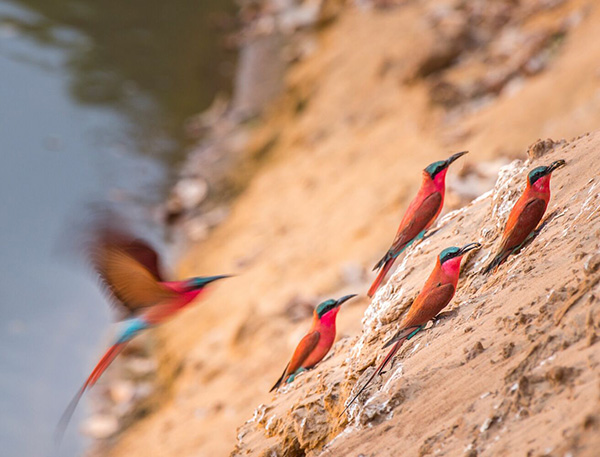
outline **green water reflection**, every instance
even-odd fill
[[[134,139],[139,152],[156,156],[171,166],[182,158],[186,144],[183,126],[187,118],[209,106],[216,93],[230,93],[235,54],[223,46],[225,31],[232,28],[235,6],[231,0],[20,0],[9,2],[35,12],[29,20],[1,16],[0,22],[14,26],[21,33],[43,45],[62,47],[68,51],[67,69],[70,79],[69,91],[77,103],[110,107],[125,115],[127,136]]]

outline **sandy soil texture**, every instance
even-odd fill
[[[600,7],[594,1],[551,2],[457,2],[405,2],[395,7],[364,9],[348,4],[336,20],[318,33],[318,48],[287,71],[286,93],[255,132],[255,143],[268,142],[257,174],[232,207],[230,216],[202,243],[190,246],[181,264],[180,275],[230,273],[239,275],[219,285],[204,301],[159,330],[161,369],[173,377],[171,395],[153,412],[126,430],[108,456],[225,456],[378,455],[596,455],[600,445],[600,391],[596,335],[599,331],[597,271],[600,231],[598,214],[600,134],[562,142],[600,127]],[[346,419],[336,419],[346,399],[383,354],[381,347],[431,269],[433,258],[444,246],[480,240],[485,247],[467,261],[453,305],[457,311],[403,348],[394,366],[361,397]],[[421,170],[429,163],[464,149],[471,151],[449,170],[447,202],[439,233],[408,250],[389,283],[371,303],[363,296],[373,276],[370,269],[388,247],[402,213],[419,186]],[[569,165],[555,173],[549,222],[535,241],[487,280],[476,274],[498,241],[506,213],[521,191],[527,168],[562,157]],[[275,395],[267,393],[310,323],[311,308],[321,299],[348,293],[362,293],[338,314],[339,340],[328,359]],[[536,158],[526,163],[528,146],[549,136],[558,142],[539,142],[529,150]]]

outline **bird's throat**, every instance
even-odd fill
[[[339,308],[334,308],[336,309],[331,310],[321,317],[320,322],[321,326],[324,327],[331,328],[335,328],[336,322],[336,317],[339,310]]]
[[[445,274],[453,280],[457,281],[460,272],[460,268],[462,256],[458,256],[460,257],[455,257],[450,259],[443,263],[441,267]]]

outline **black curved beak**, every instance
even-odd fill
[[[445,161],[446,163],[446,167],[447,167],[453,162],[464,155],[468,153],[468,151],[462,151],[454,154]]]
[[[347,295],[342,297],[336,301],[336,306],[338,307],[342,305],[343,303],[356,296],[358,294],[350,294],[352,295]]]
[[[547,167],[546,174],[549,174],[553,172],[553,171],[566,165],[566,161],[562,159],[560,159],[552,163]]]
[[[483,246],[479,243],[475,242],[474,243],[470,243],[464,246],[460,249],[460,254],[461,256],[470,251],[481,248]]]
[[[206,284],[222,279],[229,278],[233,276],[234,275],[215,275],[217,276],[213,276],[205,277],[204,279]]]

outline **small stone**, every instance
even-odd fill
[[[157,371],[157,364],[155,360],[146,358],[138,357],[130,357],[126,365],[128,370],[134,377],[139,378],[146,376],[153,373]]]
[[[600,252],[589,257],[584,264],[584,269],[585,273],[589,275],[595,273],[598,269],[600,266]]]
[[[469,350],[468,351],[465,347],[466,357],[466,361],[469,361],[475,358],[481,353],[485,350],[485,349],[480,341],[479,341]]]
[[[228,217],[229,213],[229,209],[225,206],[221,206],[213,209],[203,214],[202,218],[207,225],[211,228],[216,226],[220,224]]]
[[[488,430],[493,423],[494,422],[494,418],[493,417],[491,418],[487,418],[481,426],[480,428],[480,432],[483,433]]]
[[[511,342],[503,346],[502,353],[502,355],[504,359],[509,359],[507,358],[511,357],[514,347],[514,343],[512,342]]]
[[[112,401],[117,405],[122,404],[128,403],[133,399],[135,392],[134,384],[130,381],[122,380],[123,381],[118,381],[109,386],[109,394]]]
[[[196,218],[189,220],[184,223],[183,229],[185,233],[187,238],[191,241],[198,242],[204,240],[208,237],[209,233],[209,226],[205,221],[203,217],[196,217]]]
[[[150,382],[143,382],[135,385],[134,395],[134,399],[139,400],[144,399],[148,397],[154,392],[155,388],[154,384]]]
[[[190,210],[198,206],[206,197],[208,193],[208,184],[203,179],[197,178],[185,178],[180,181],[174,186],[172,198],[170,200],[169,209],[171,209],[171,205],[176,207],[180,205],[181,209],[186,210]]]
[[[583,424],[584,429],[588,429],[592,428],[596,426],[598,422],[596,416],[590,414],[585,417]]]
[[[81,427],[81,432],[87,436],[96,439],[106,439],[113,435],[118,431],[119,425],[118,420],[115,416],[103,414],[101,415],[95,415],[85,420]]]
[[[552,367],[546,374],[546,378],[549,382],[555,386],[565,384],[569,378],[573,375],[574,370],[569,367],[556,366],[558,367]]]
[[[320,11],[319,2],[306,2],[300,6],[289,8],[281,13],[279,20],[279,24],[281,31],[286,34],[290,34],[299,29],[313,26],[319,21]]]
[[[553,150],[557,146],[565,144],[565,141],[563,140],[556,142],[551,139],[542,140],[540,139],[530,146],[527,152],[530,159],[534,159],[539,158]]]

